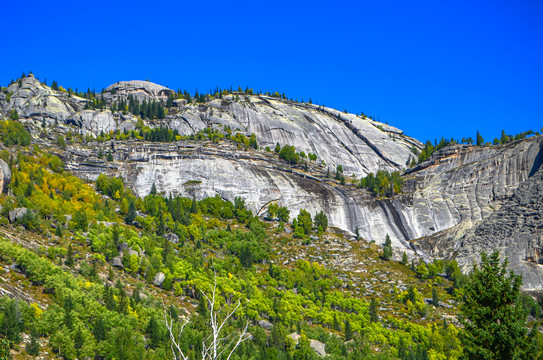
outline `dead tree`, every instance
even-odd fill
[[[224,334],[225,330],[225,326],[240,306],[241,302],[238,300],[237,305],[221,320],[216,302],[216,292],[217,282],[215,276],[214,284],[210,296],[201,291],[208,303],[209,311],[209,324],[211,328],[211,332],[202,342],[202,360],[216,360],[220,359],[222,355],[228,353],[226,360],[229,360],[234,352],[241,343],[249,338],[247,335],[248,322],[238,336],[234,333]],[[180,338],[184,328],[189,323],[188,318],[182,325],[177,336],[174,332],[174,321],[164,305],[164,317],[171,341],[171,347],[175,360],[189,360],[188,356],[182,351],[180,344]]]

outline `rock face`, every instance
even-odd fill
[[[140,103],[144,100],[148,101],[166,100],[169,95],[175,93],[174,91],[163,86],[147,81],[132,80],[134,81],[121,81],[107,87],[105,97],[108,100],[116,101],[121,98],[125,99],[131,96],[138,100]]]
[[[501,252],[502,257],[507,257],[509,262],[509,268],[523,277],[523,289],[528,290],[543,290],[543,166],[537,172],[526,181],[520,185],[511,198],[507,200],[501,208],[491,215],[461,240],[458,246],[456,258],[459,264],[468,270],[474,262],[479,260],[479,251],[491,252],[497,249]]]
[[[426,260],[455,257],[467,270],[480,249],[500,248],[510,259],[511,267],[523,275],[527,288],[543,288],[540,257],[543,252],[541,234],[541,177],[538,171],[542,160],[543,136],[537,136],[505,145],[480,147],[464,145],[449,146],[440,150],[427,161],[406,172],[403,193],[389,199],[379,199],[349,183],[351,173],[357,178],[378,170],[403,171],[423,145],[395,128],[366,118],[311,104],[298,103],[268,96],[236,94],[198,104],[176,101],[165,119],[144,120],[144,125],[151,127],[161,126],[176,130],[185,135],[193,135],[206,128],[256,135],[260,150],[240,150],[232,142],[182,141],[171,143],[151,143],[129,140],[71,146],[61,154],[68,170],[85,179],[95,180],[100,173],[121,177],[140,196],[147,195],[152,185],[165,194],[201,198],[217,195],[232,202],[239,195],[254,213],[263,215],[271,202],[290,208],[292,219],[303,208],[313,215],[322,210],[328,215],[329,225],[354,233],[357,229],[362,238],[382,243],[389,234],[397,259],[404,250],[414,257],[415,252]],[[97,136],[102,132],[134,130],[138,119],[128,114],[82,110],[85,100],[43,86],[32,75],[11,85],[8,90],[13,92],[9,104],[5,95],[0,98],[0,108],[3,113],[16,108],[36,138],[42,131],[42,119],[51,124],[61,123],[59,133],[76,130],[85,135]],[[140,101],[165,101],[173,90],[144,81],[117,82],[106,89],[104,97],[108,103],[132,96]],[[316,154],[317,162],[308,161],[306,170],[303,165],[290,165],[279,159],[273,150],[276,144],[294,145],[297,151]],[[337,165],[343,165],[347,186],[326,178],[327,169],[333,176]],[[115,161],[107,162],[96,155],[110,150]],[[0,162],[3,179],[10,178],[9,169]],[[48,139],[45,133],[38,141],[47,143]],[[1,189],[6,189],[5,181],[0,180]],[[271,152],[262,150],[269,145]]]
[[[115,144],[115,157],[121,160],[114,167],[104,168],[88,162],[89,153],[80,153],[67,167],[82,177],[93,180],[102,172],[121,177],[141,196],[147,195],[154,182],[159,191],[169,194],[201,198],[218,195],[231,201],[240,195],[253,212],[263,214],[268,204],[274,201],[291,209],[291,219],[303,208],[314,214],[322,210],[328,215],[330,225],[355,233],[356,227],[363,238],[381,243],[389,235],[396,250],[396,256],[401,256],[401,252],[416,250],[428,259],[445,255],[441,250],[451,248],[466,231],[488,216],[511,196],[516,188],[529,177],[543,143],[543,137],[539,136],[502,146],[480,148],[463,146],[447,148],[429,161],[409,173],[404,189],[405,194],[389,199],[376,199],[366,191],[352,186],[341,186],[328,180],[323,176],[309,175],[300,169],[292,168],[272,155],[253,151],[241,152],[229,145],[208,146],[180,143],[165,145],[149,144],[145,145]],[[425,240],[415,242],[411,241],[427,237],[438,237],[444,233],[449,236],[437,245]]]
[[[108,133],[117,130],[117,124],[114,119],[112,112],[108,110],[104,111],[84,110],[74,115],[72,120],[75,125],[81,128],[82,135],[90,135],[94,137],[98,136],[102,133]]]
[[[4,161],[5,160],[0,159],[0,190],[2,193],[6,193],[8,189],[8,187],[11,181],[11,171],[8,164]]]
[[[85,100],[75,96],[69,97],[66,93],[59,91],[55,91],[39,82],[32,74],[8,86],[8,91],[13,93],[9,103],[6,107],[6,110],[16,109],[20,117],[31,117],[51,123],[55,120],[64,121],[71,118],[73,114],[81,110],[84,105]]]
[[[319,162],[324,161],[333,173],[338,165],[342,165],[347,176],[354,174],[358,177],[382,169],[387,169],[392,171],[405,169],[407,161],[415,157],[412,149],[421,149],[422,145],[419,141],[404,135],[402,131],[393,127],[351,114],[343,113],[333,109],[310,104],[297,103],[265,96],[251,95],[242,95],[239,101],[232,101],[232,96],[227,96],[223,99],[217,99],[201,105],[189,105],[182,108],[180,112],[166,118],[168,127],[178,130],[182,134],[192,134],[207,127],[231,127],[233,134],[237,131],[247,134],[254,133],[261,147],[268,146],[273,149],[278,142],[282,147],[287,144],[295,146],[297,151],[316,154]]]

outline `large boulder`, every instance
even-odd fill
[[[179,236],[177,234],[173,233],[169,233],[163,236],[169,241],[175,244],[179,243]]]
[[[28,213],[28,209],[26,208],[16,208],[8,212],[8,218],[11,224],[22,218]]]
[[[319,341],[315,340],[310,340],[310,346],[318,355],[323,357],[326,356],[325,345],[325,344]]]
[[[8,164],[4,161],[5,160],[0,159],[0,191],[3,193],[7,193],[8,187],[11,181],[11,171]]]
[[[165,274],[162,272],[158,272],[153,281],[154,285],[158,287],[161,287],[165,279]]]
[[[271,322],[264,320],[259,320],[258,323],[259,326],[266,330],[271,330],[273,328],[273,324]]]

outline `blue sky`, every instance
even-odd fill
[[[499,136],[502,129],[511,134],[530,129],[541,130],[543,123],[543,4],[541,0],[493,1],[415,1],[338,1],[334,2],[258,1],[129,1],[58,2],[12,1],[3,3],[3,44],[0,56],[0,84],[5,86],[24,71],[32,70],[40,79],[55,80],[65,87],[101,89],[118,80],[146,79],[174,88],[205,91],[214,87],[249,86],[256,90],[285,92],[291,98],[308,100],[353,113],[365,112],[402,129],[408,134],[422,140],[446,137],[474,136],[479,129],[487,141]]]

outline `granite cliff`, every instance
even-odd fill
[[[187,140],[168,143],[153,143],[127,139],[96,142],[95,138],[104,133],[136,129],[138,118],[118,111],[83,110],[85,99],[50,89],[31,76],[9,86],[10,102],[0,100],[0,108],[5,114],[15,108],[38,143],[54,145],[58,134],[79,133],[85,138],[68,146],[65,151],[52,147],[65,161],[68,169],[83,178],[94,180],[101,173],[123,177],[128,185],[140,196],[146,195],[153,184],[162,192],[202,198],[217,195],[229,200],[239,195],[255,213],[264,214],[268,204],[275,201],[291,210],[291,218],[302,208],[313,214],[321,210],[327,214],[331,225],[353,233],[358,229],[361,237],[381,243],[387,234],[391,237],[397,258],[405,251],[424,259],[456,257],[467,270],[481,249],[500,248],[510,259],[511,267],[524,275],[526,288],[543,288],[542,275],[539,263],[541,247],[541,199],[525,195],[541,188],[540,168],[543,137],[537,136],[503,145],[483,146],[453,145],[436,152],[429,160],[410,169],[406,166],[422,148],[422,144],[394,127],[359,116],[312,104],[298,103],[274,97],[241,93],[229,94],[200,103],[187,104],[185,100],[177,100],[164,119],[142,121],[148,127],[164,126],[186,136],[210,128],[256,135],[260,150],[241,149],[233,143]],[[350,174],[357,178],[378,170],[403,171],[405,182],[401,194],[388,199],[380,199],[350,183]],[[119,82],[105,89],[103,96],[108,103],[131,96],[141,100],[165,102],[174,91],[159,85],[141,81]],[[276,143],[294,145],[297,151],[317,154],[319,160],[308,162],[307,166],[286,164],[273,153]],[[345,186],[326,176],[327,171],[334,173],[337,165],[342,165],[347,179]],[[105,152],[111,153],[113,162],[102,159]],[[42,128],[45,120],[47,131]],[[270,146],[271,152],[263,151]]]

